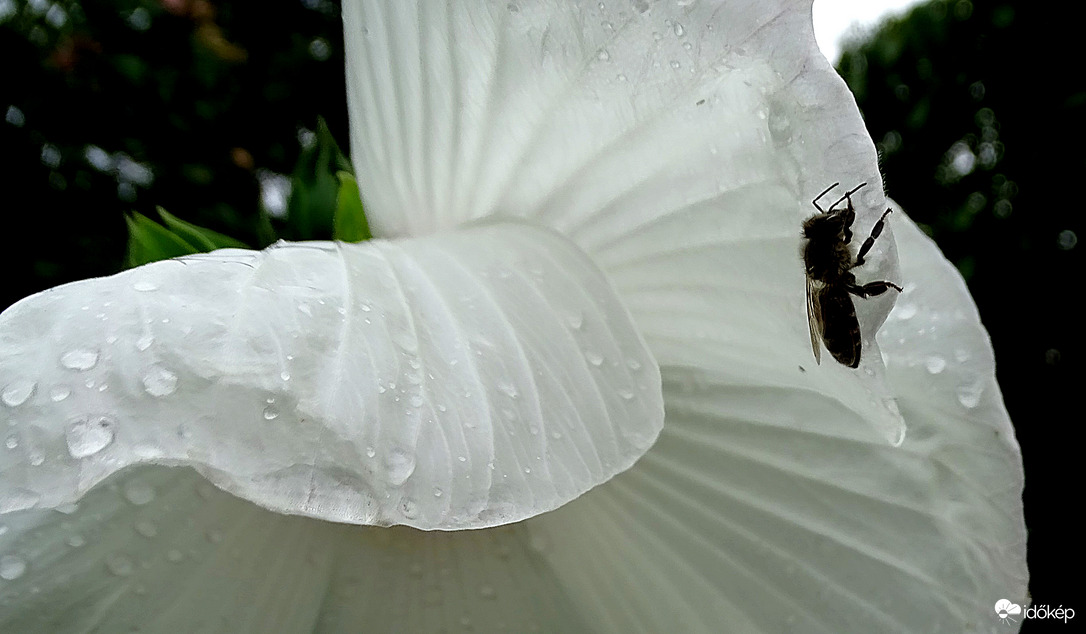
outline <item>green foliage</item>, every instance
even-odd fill
[[[158,211],[164,222],[164,226],[138,213],[125,217],[129,233],[126,262],[128,267],[133,267],[156,261],[224,248],[250,248],[246,244],[222,234],[182,220],[170,214],[160,207]]]
[[[341,187],[337,174],[342,171],[350,173],[354,171],[349,161],[340,150],[323,119],[319,117],[315,142],[303,150],[296,165],[291,182],[292,188],[283,235],[286,239],[303,240],[327,238],[330,229],[334,227],[337,204]]]
[[[357,182],[353,174],[341,170],[337,175],[340,184],[334,221],[333,234],[333,239],[348,242],[360,242],[372,238],[364,211]]]

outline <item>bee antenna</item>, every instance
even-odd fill
[[[840,184],[839,182],[836,182],[827,188],[816,197],[812,201],[812,205],[816,207],[821,213],[827,213],[818,205],[817,201],[819,200],[829,192]]]
[[[839,204],[847,199],[850,200],[850,196],[856,192],[863,187],[867,185],[867,182],[862,182],[854,188],[845,193],[846,194],[832,204],[829,208],[831,210]]]

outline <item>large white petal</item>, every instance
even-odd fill
[[[659,631],[942,632],[987,631],[1002,628],[990,607],[1000,598],[1025,599],[1026,582],[1021,459],[995,382],[990,345],[959,275],[915,226],[899,215],[903,271],[911,289],[882,332],[890,382],[912,431],[900,448],[858,437],[847,429],[864,423],[831,394],[774,384],[735,386],[730,360],[708,349],[688,366],[662,365],[668,422],[657,445],[631,470],[571,504],[528,522],[536,539],[552,543],[547,559],[585,611],[607,631]]]
[[[0,556],[8,561],[6,570],[0,562],[0,632],[309,632],[321,616],[336,562],[336,524],[273,513],[218,490],[192,470],[142,466],[116,475],[89,492],[79,504],[55,510],[23,510],[0,517]]]
[[[584,254],[554,232],[515,223],[396,243],[286,245],[261,252],[226,252],[154,264],[108,278],[63,286],[22,301],[0,316],[0,382],[8,447],[0,456],[0,495],[4,510],[69,503],[105,477],[127,465],[144,462],[193,465],[221,487],[273,510],[353,523],[398,524],[441,529],[480,527],[512,522],[559,506],[631,465],[654,442],[663,420],[658,369],[609,283]]]
[[[895,292],[857,303],[865,352],[859,373],[829,361],[814,369],[805,313],[803,264],[799,256],[801,221],[816,212],[810,200],[834,181],[844,181],[823,207],[863,180],[870,184],[856,194],[855,243],[863,241],[886,206],[874,148],[847,88],[819,52],[813,38],[809,0],[765,2],[614,2],[578,1],[399,3],[361,0],[344,5],[353,154],[373,228],[384,235],[420,234],[482,216],[522,215],[549,224],[573,239],[613,278],[655,353],[678,365],[695,349],[708,345],[733,360],[730,382],[736,386],[774,381],[793,388],[833,393],[863,421],[855,432],[901,442],[903,421],[885,384],[874,334],[893,305]],[[885,230],[860,273],[863,280],[899,280],[891,230]]]

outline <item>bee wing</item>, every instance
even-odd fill
[[[815,287],[815,281],[808,277],[806,285],[806,301],[809,329],[813,353],[816,360],[816,364],[820,365],[821,357],[821,342],[823,334],[823,327],[818,295],[819,289]]]

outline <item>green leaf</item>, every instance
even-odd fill
[[[167,212],[159,206],[157,210],[168,228],[175,234],[194,247],[200,252],[207,252],[223,248],[234,248],[249,249],[248,245],[240,241],[220,233],[193,224],[180,219]]]
[[[333,239],[348,242],[360,242],[372,238],[364,212],[359,189],[354,175],[345,171],[338,171],[337,176],[340,184],[334,220]]]
[[[333,233],[340,182],[336,175],[340,171],[352,172],[350,162],[341,152],[323,118],[319,119],[315,143],[302,151],[291,179],[292,189],[288,205],[285,233],[287,238],[295,240],[326,239]]]
[[[134,213],[130,216],[125,216],[129,234],[126,262],[129,267],[134,267],[153,262],[200,252],[197,248],[161,225],[138,213]]]

